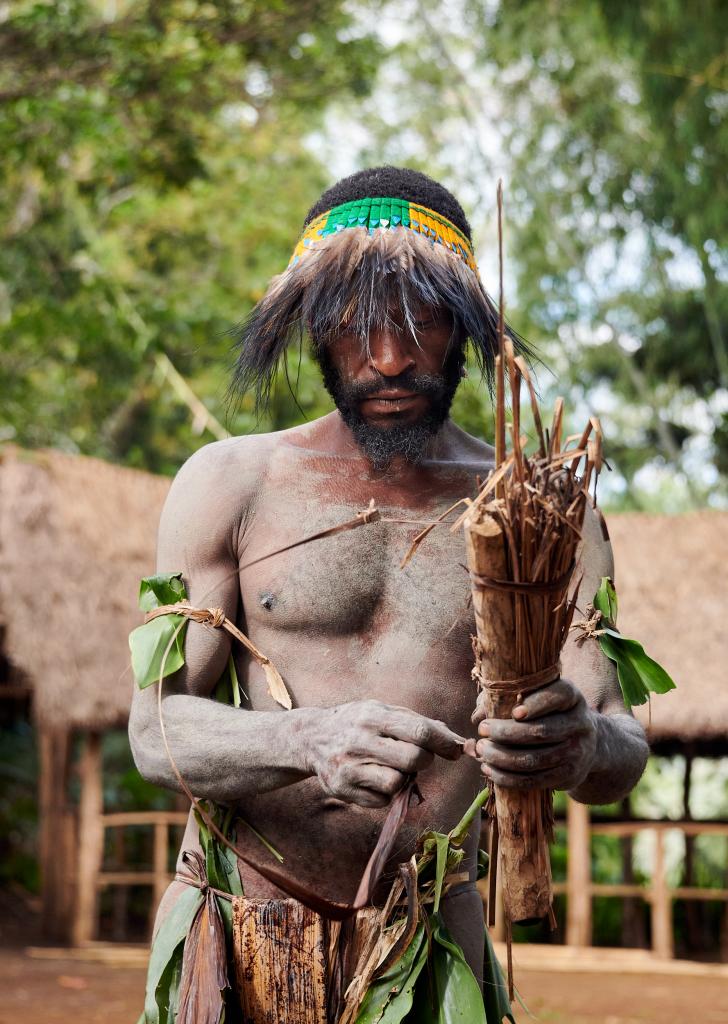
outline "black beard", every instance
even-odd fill
[[[422,461],[426,454],[429,441],[436,435],[448,417],[453,398],[461,380],[464,361],[464,350],[453,351],[446,360],[442,374],[416,374],[410,371],[394,376],[383,377],[371,383],[345,382],[331,362],[326,349],[322,348],[315,354],[322,372],[324,385],[331,396],[344,422],[352,432],[355,440],[376,470],[386,470],[397,455],[412,464]],[[379,427],[367,422],[360,410],[361,401],[381,391],[398,388],[425,396],[430,400],[427,411],[415,422]]]

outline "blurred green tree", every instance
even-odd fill
[[[581,421],[587,407],[603,416],[614,475],[611,498],[627,505],[657,504],[672,509],[728,497],[728,258],[726,252],[728,193],[724,171],[728,154],[727,60],[728,8],[718,0],[700,0],[693,5],[651,0],[636,4],[621,0],[481,2],[477,0],[404,0],[394,5],[409,25],[380,71],[380,85],[365,106],[371,116],[362,160],[412,160],[438,173],[467,201],[480,241],[496,238],[493,217],[496,177],[506,179],[506,257],[513,322],[542,353]],[[492,243],[480,257],[486,280],[496,281]],[[553,392],[551,379],[541,373],[543,392]],[[397,95],[396,105],[380,103],[384,93]]]
[[[726,458],[724,434],[728,377],[728,254],[725,249],[728,191],[724,170],[728,156],[726,52],[728,9],[716,0],[702,0],[689,8],[676,2],[629,3],[594,0],[588,3],[542,4],[523,2],[500,9],[492,27],[493,51],[513,112],[528,107],[529,119],[512,118],[506,130],[507,145],[514,158],[513,185],[520,209],[516,229],[520,305],[544,335],[559,339],[577,395],[585,399],[601,383],[612,456],[626,482],[625,498],[639,498],[634,478],[642,467],[666,465],[681,476],[688,503],[701,504],[716,486]]]
[[[170,473],[202,441],[224,434],[224,394],[231,357],[226,329],[245,315],[272,274],[283,268],[310,200],[326,183],[324,172],[305,144],[331,94],[359,95],[368,88],[377,61],[377,43],[358,33],[342,0],[253,0],[249,3],[160,0],[109,4],[64,0],[60,3],[14,3],[0,30],[0,143],[5,157],[0,175],[0,220],[5,226],[0,258],[0,388],[4,394],[0,436],[31,446],[48,444]],[[235,431],[255,428],[250,402],[244,401],[229,425]],[[286,419],[289,399],[282,388],[275,395],[270,423]],[[321,396],[304,387],[300,401],[316,410]]]

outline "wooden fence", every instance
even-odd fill
[[[674,955],[672,913],[674,900],[714,900],[728,903],[728,888],[710,888],[668,885],[665,860],[665,840],[668,832],[680,832],[685,836],[716,835],[728,837],[728,823],[697,821],[627,821],[591,822],[588,807],[569,800],[566,823],[568,859],[566,881],[554,883],[554,893],[566,895],[566,943],[571,946],[589,947],[592,941],[592,898],[600,896],[641,899],[650,905],[652,950],[658,956],[669,959]],[[95,938],[98,926],[98,894],[108,887],[150,886],[150,929],[159,902],[172,876],[170,868],[170,831],[174,828],[184,828],[188,812],[164,811],[103,813],[98,818],[99,831],[97,849],[104,851],[106,830],[143,826],[153,829],[152,865],[150,870],[108,870],[98,861],[98,870],[79,875],[79,903],[89,908],[84,929],[76,936],[77,944],[84,945]],[[654,835],[654,857],[649,885],[593,882],[591,838],[597,835],[634,838],[645,833]],[[502,915],[497,914],[496,938],[502,937]]]
[[[151,890],[149,926],[150,935],[159,902],[173,876],[170,866],[170,831],[171,827],[184,828],[189,814],[185,811],[151,811],[138,812],[101,813],[97,820],[98,839],[97,849],[102,852],[105,848],[106,830],[143,826],[153,829],[152,863],[151,870],[109,870],[104,868],[101,855],[97,859],[97,870],[79,872],[78,886],[79,906],[90,908],[75,933],[76,945],[85,945],[96,940],[98,925],[98,898],[102,890],[114,887],[149,886]]]
[[[568,857],[566,882],[554,884],[554,892],[566,894],[567,914],[566,943],[575,946],[590,946],[592,939],[592,899],[596,896],[644,899],[650,906],[652,951],[658,956],[671,959],[674,955],[672,910],[674,900],[711,900],[728,902],[728,889],[691,886],[669,887],[666,874],[665,843],[667,832],[678,832],[687,837],[706,835],[728,836],[728,823],[704,821],[655,821],[639,820],[604,822],[591,822],[589,807],[569,800],[566,820]],[[654,836],[654,857],[649,885],[617,883],[595,883],[591,876],[591,836],[608,835],[620,838],[633,838],[646,833]]]

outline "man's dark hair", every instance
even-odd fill
[[[462,207],[455,197],[442,185],[422,172],[410,169],[386,165],[359,171],[341,180],[325,191],[309,211],[304,222],[304,227],[317,216],[341,204],[355,200],[370,197],[381,197],[398,198],[418,204],[439,213],[454,224],[472,241],[471,229]]]

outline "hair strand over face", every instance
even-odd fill
[[[253,389],[258,410],[266,407],[279,363],[291,342],[309,336],[317,353],[345,329],[357,335],[366,351],[370,332],[388,325],[393,309],[398,311],[406,327],[414,333],[414,322],[421,305],[448,310],[453,319],[453,342],[463,344],[469,339],[483,376],[491,386],[497,342],[498,315],[479,278],[457,255],[405,227],[368,231],[364,228],[349,228],[326,237],[295,264],[273,279],[268,290],[237,331],[237,361],[230,393],[236,396]],[[518,351],[525,351],[525,346],[515,334],[509,332]]]

